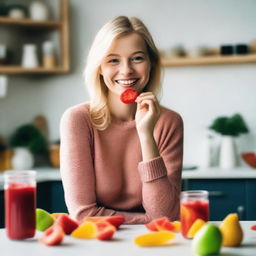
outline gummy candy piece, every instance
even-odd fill
[[[173,224],[175,228],[174,228],[173,232],[177,232],[177,233],[181,231],[181,222],[179,221],[173,221],[172,224]]]
[[[62,215],[58,216],[55,223],[61,226],[65,234],[69,235],[70,234],[79,226],[78,222],[72,219],[67,215],[65,214],[60,214]]]
[[[51,216],[55,219],[57,219],[60,215],[64,214],[67,215],[69,214],[62,212],[64,213],[60,212],[56,212],[58,213],[51,213]]]
[[[71,234],[72,237],[77,238],[88,239],[95,238],[96,236],[96,229],[97,231],[96,224],[94,223],[89,221],[85,221],[74,230]]]
[[[252,225],[254,226],[251,226],[251,230],[252,230],[256,231],[256,225]]]
[[[42,243],[48,246],[58,245],[59,244],[63,241],[65,234],[63,230],[59,225],[55,224],[56,225],[53,225],[46,230],[44,232],[42,236],[39,240]]]
[[[159,232],[154,232],[145,234],[138,236],[134,239],[134,243],[139,246],[158,246],[166,244],[169,241],[175,238],[176,235],[173,232],[169,231],[157,231]]]
[[[155,219],[150,222],[146,224],[146,227],[151,231],[163,231],[161,230],[173,231],[175,230],[175,226],[171,223],[167,217],[163,217]]]
[[[91,217],[85,217],[83,220],[83,222],[86,221],[98,222],[99,221],[106,221],[108,222],[117,228],[125,222],[125,218],[122,216],[93,216]]]
[[[187,234],[187,237],[190,238],[194,238],[195,234],[204,226],[206,222],[205,221],[201,219],[197,219],[192,225],[189,230]]]
[[[116,229],[113,225],[106,221],[102,220],[100,221],[87,221],[83,222],[80,226],[71,233],[71,236],[77,238],[81,238],[85,239],[96,238],[100,240],[110,240],[113,236],[116,231]]]
[[[37,208],[36,211],[36,229],[40,231],[44,231],[51,226],[52,226],[55,221],[51,214],[44,210],[39,208]]]

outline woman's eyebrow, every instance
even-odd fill
[[[107,57],[112,57],[121,56],[119,54],[111,53],[106,56]],[[131,54],[132,55],[141,53],[139,54],[145,54],[145,52],[143,51],[136,51]]]

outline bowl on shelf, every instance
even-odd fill
[[[252,152],[244,152],[246,153],[242,153],[241,156],[242,158],[245,162],[247,164],[253,168],[256,168],[256,153]]]

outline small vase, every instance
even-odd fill
[[[48,20],[49,18],[49,12],[48,8],[44,2],[36,0],[37,1],[33,1],[30,6],[30,18],[34,20],[43,21]]]
[[[237,153],[236,149],[235,140],[233,136],[222,136],[220,148],[220,168],[225,169],[231,169],[237,166]]]
[[[39,63],[37,53],[37,49],[36,45],[32,44],[26,44],[23,46],[22,61],[22,66],[25,68],[35,68],[39,66]]]
[[[11,163],[12,163],[12,169],[17,170],[28,170],[32,168],[34,164],[34,158],[32,154],[27,148],[23,147],[18,147],[14,149],[14,152]]]

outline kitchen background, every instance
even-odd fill
[[[241,43],[249,44],[256,39],[255,25],[256,21],[256,0],[194,0],[190,1],[182,0],[132,0],[128,1],[112,0],[105,1],[99,0],[70,0],[70,27],[71,59],[71,72],[63,75],[44,75],[36,76],[20,75],[10,76],[8,89],[6,97],[0,99],[0,134],[6,138],[19,126],[30,122],[37,114],[43,114],[48,121],[51,142],[59,139],[59,124],[62,113],[71,106],[88,100],[88,95],[85,89],[82,75],[86,56],[91,43],[96,33],[101,26],[110,19],[119,15],[137,16],[143,20],[151,32],[159,49],[165,51],[180,44],[191,51],[199,46],[216,47],[225,44],[235,45]],[[183,118],[185,130],[184,153],[184,165],[199,165],[201,158],[201,143],[204,137],[205,130],[217,116],[239,113],[243,116],[250,130],[248,134],[240,136],[236,141],[240,152],[247,151],[256,151],[256,119],[255,115],[256,105],[256,63],[250,64],[174,67],[164,68],[163,90],[161,100],[162,104],[180,113]],[[17,1],[24,3],[30,1]],[[5,35],[0,33],[0,38]]]

